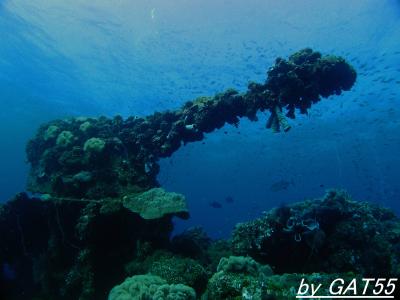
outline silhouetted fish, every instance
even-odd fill
[[[270,187],[270,191],[274,192],[283,191],[281,190],[286,190],[288,189],[290,185],[294,185],[294,183],[293,178],[291,181],[281,180],[272,184]]]
[[[234,198],[232,196],[228,196],[225,198],[225,202],[228,203],[233,203],[234,202]]]
[[[213,202],[209,202],[209,205],[213,208],[222,208],[222,204],[216,201],[211,201]]]

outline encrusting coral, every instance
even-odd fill
[[[184,300],[196,300],[196,292],[191,288],[182,284],[173,284],[169,285],[164,279],[154,275],[148,274],[146,275],[138,275],[128,278],[121,284],[114,287],[109,294],[108,300]]]
[[[207,294],[208,299],[214,300],[231,299],[262,299],[262,295],[265,294],[265,276],[272,276],[272,271],[268,265],[262,266],[249,257],[235,256],[231,256],[228,258],[222,258],[218,266],[217,271],[210,279],[208,283]]]
[[[74,136],[72,132],[71,131],[63,130],[58,136],[56,141],[56,145],[62,147],[66,147],[73,143]],[[46,132],[44,139],[48,140],[49,138],[49,133],[50,127],[53,127],[51,128],[58,127],[53,125],[53,126],[50,126]]]
[[[189,218],[189,213],[186,204],[185,198],[182,194],[167,192],[161,188],[154,188],[145,192],[134,195],[123,196],[123,206],[129,210],[138,214],[145,219],[156,219],[161,218],[166,215],[175,215],[185,219]]]
[[[105,147],[106,144],[104,140],[102,139],[93,137],[93,138],[88,139],[84,144],[83,146],[83,150],[86,152],[90,152],[99,153],[103,151]]]

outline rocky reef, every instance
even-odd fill
[[[7,297],[0,299],[32,299],[34,295],[40,299],[101,299],[111,289],[116,279],[123,280],[125,272],[124,265],[131,261],[133,257],[144,255],[146,247],[154,249],[167,247],[169,243],[169,235],[173,228],[170,214],[154,219],[146,219],[126,208],[118,201],[69,201],[45,200],[29,197],[25,194],[20,194],[0,207],[0,263],[10,265],[17,275],[12,281],[0,279]]]
[[[41,126],[26,148],[28,161],[31,165],[27,190],[40,196],[32,196],[22,193],[0,206],[0,262],[4,273],[0,279],[2,299],[104,299],[109,293],[109,299],[193,299],[202,295],[211,299],[257,299],[250,295],[264,295],[265,277],[272,281],[271,272],[321,272],[324,260],[332,272],[398,272],[397,258],[391,254],[399,238],[393,229],[390,239],[387,232],[377,235],[370,230],[384,230],[374,223],[368,223],[361,233],[363,244],[361,248],[341,236],[360,230],[355,219],[349,219],[348,215],[357,211],[363,220],[367,213],[379,213],[380,220],[390,220],[385,226],[399,224],[393,214],[369,207],[363,210],[345,199],[337,211],[328,210],[308,211],[309,203],[285,208],[272,212],[270,217],[238,226],[231,241],[211,241],[201,229],[192,229],[170,240],[174,216],[188,219],[189,215],[183,195],[167,192],[160,188],[156,178],[159,171],[158,159],[172,155],[182,144],[202,140],[206,134],[227,124],[238,126],[240,118],[245,117],[256,122],[258,111],[270,111],[271,115],[266,126],[276,132],[290,130],[289,118],[294,118],[296,108],[304,115],[314,102],[350,89],[356,80],[356,72],[342,57],[324,56],[310,49],[303,49],[286,59],[278,58],[274,66],[269,69],[265,83],[249,83],[247,92],[241,93],[231,89],[211,97],[202,97],[185,103],[181,108],[174,111],[157,112],[146,117],[76,118],[52,121]],[[288,263],[277,253],[280,246],[296,251],[295,258],[312,260],[308,268],[299,262]],[[343,222],[336,230],[323,223],[324,213],[341,217]],[[378,256],[367,251],[366,240],[376,246],[385,255]],[[340,246],[326,242],[329,238],[344,243]],[[341,258],[338,249],[345,255],[341,265],[337,264]],[[371,258],[369,266],[363,261]]]
[[[348,283],[353,279],[385,277],[397,278],[400,274],[400,219],[390,210],[368,202],[353,201],[345,191],[331,190],[321,199],[307,200],[272,209],[259,219],[237,225],[232,234],[232,238],[228,240],[213,241],[204,239],[199,227],[183,233],[175,238],[180,244],[172,242],[167,249],[157,250],[143,258],[136,258],[128,264],[126,269],[129,276],[140,274],[152,274],[163,278],[167,284],[181,283],[194,289],[197,298],[214,300],[231,299],[294,299],[302,279],[317,284],[322,284],[325,289],[320,291],[321,295],[326,295],[330,283],[337,278],[341,278]],[[185,244],[193,246],[198,247],[184,247]]]
[[[323,199],[306,201],[279,207],[268,212],[261,218],[246,223],[238,224],[234,230],[232,238],[232,250],[237,255],[249,255],[261,263],[269,264],[275,272],[281,273],[302,272],[320,272],[337,273],[351,271],[366,276],[386,276],[390,274],[398,274],[400,270],[400,225],[398,217],[390,210],[365,202],[352,201],[349,195],[343,191],[332,190],[328,192]]]
[[[5,299],[20,299],[23,295],[27,299],[107,299],[133,299],[291,299],[295,294],[302,278],[314,283],[322,283],[326,287],[336,278],[352,279],[373,276],[396,277],[400,276],[400,219],[390,210],[371,203],[354,201],[343,191],[331,190],[321,199],[307,200],[272,209],[258,219],[237,225],[230,239],[213,241],[199,228],[190,229],[169,240],[172,223],[168,217],[147,220],[122,206],[107,205],[96,202],[78,204],[67,202],[61,206],[57,201],[44,201],[21,194],[0,207],[0,260],[13,268],[16,274],[15,278],[0,278],[1,288]],[[76,205],[81,206],[81,211],[76,210]]]

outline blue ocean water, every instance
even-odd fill
[[[45,1],[0,0],[0,132],[2,139],[0,151],[0,200],[5,201],[24,188],[29,167],[25,162],[25,145],[41,123],[57,118],[70,116],[129,115],[146,115],[155,111],[177,108],[186,101],[202,95],[211,95],[231,87],[244,91],[249,81],[264,81],[266,71],[278,56],[284,57],[304,47],[311,47],[324,53],[344,56],[353,64],[359,75],[352,91],[328,99],[312,107],[308,116],[300,116],[291,122],[293,129],[287,133],[274,134],[264,128],[268,115],[260,114],[258,123],[242,120],[238,128],[228,126],[207,135],[205,141],[186,145],[171,157],[161,161],[160,183],[168,190],[183,193],[187,198],[191,215],[188,221],[177,221],[177,232],[189,226],[202,225],[212,237],[228,236],[235,223],[259,216],[262,211],[284,203],[322,196],[327,188],[345,188],[355,199],[373,201],[389,207],[399,213],[400,178],[400,107],[400,2],[375,0],[325,1],[314,0],[296,1],[251,0],[247,1],[201,1],[197,0],[155,1]],[[221,209],[209,206],[214,200],[222,204]],[[225,200],[228,196],[234,200],[231,204]]]

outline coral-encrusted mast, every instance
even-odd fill
[[[302,114],[321,98],[340,93],[351,88],[356,80],[356,72],[343,58],[332,56],[324,56],[308,48],[292,54],[287,61],[278,57],[274,66],[269,69],[267,81],[262,84],[250,83],[246,93],[241,94],[234,90],[229,90],[211,97],[202,97],[184,104],[181,109],[174,111],[158,112],[144,118],[130,117],[125,120],[118,116],[112,119],[104,117],[96,118],[79,118],[53,121],[41,127],[35,138],[30,141],[27,147],[28,159],[32,166],[29,181],[29,189],[34,192],[47,193],[53,196],[78,198],[99,199],[106,197],[120,197],[124,195],[145,190],[157,186],[156,176],[159,170],[157,162],[159,158],[169,156],[179,148],[182,144],[203,139],[204,134],[220,128],[226,123],[238,125],[240,117],[246,117],[255,122],[257,111],[271,110],[271,116],[266,126],[275,131],[288,131],[290,127],[283,112],[287,111],[287,116],[293,119],[296,107]]]

